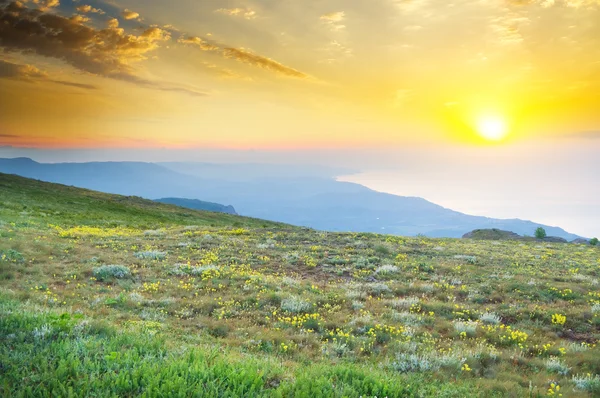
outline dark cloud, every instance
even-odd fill
[[[74,87],[85,89],[96,89],[97,87],[92,85],[73,82],[60,80],[55,80],[48,78],[48,74],[31,65],[23,64],[18,64],[2,60],[0,60],[0,78],[3,78],[30,82],[41,81],[45,81],[57,84]]]
[[[11,62],[0,60],[0,78],[5,78],[23,80],[30,80],[40,78],[46,78],[47,74],[41,71],[35,67],[31,65],[26,65],[16,64]]]
[[[96,89],[99,88],[93,85],[73,82],[59,80],[50,80],[52,83],[79,88],[86,89]]]
[[[136,62],[147,59],[148,53],[154,51],[164,42],[170,39],[170,32],[157,27],[148,27],[140,35],[126,34],[124,29],[120,28],[117,19],[109,19],[107,29],[96,29],[83,24],[88,20],[80,15],[69,18],[37,9],[28,8],[16,0],[0,7],[0,46],[8,52],[32,53],[61,60],[80,70],[97,75],[129,82],[161,90],[184,92],[195,96],[204,94],[194,90],[180,87],[171,87],[168,83],[157,82],[139,77],[132,65]]]

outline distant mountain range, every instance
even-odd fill
[[[224,205],[217,203],[203,201],[195,199],[177,198],[162,198],[154,200],[157,202],[171,204],[178,206],[192,209],[224,213],[228,214],[237,215],[237,213],[232,205]]]
[[[334,177],[340,170],[333,169],[286,165],[179,163],[108,162],[70,163],[39,163],[27,158],[0,159],[0,172],[16,174],[26,177],[124,195],[135,195],[150,199],[163,198],[187,198],[218,203],[231,203],[239,213],[243,215],[329,231],[375,232],[410,236],[420,234],[432,237],[460,237],[464,234],[475,229],[493,228],[511,231],[521,235],[532,235],[538,226],[545,228],[547,234],[571,240],[579,237],[560,228],[518,219],[498,219],[468,215],[445,208],[418,197],[407,197],[378,192],[358,184],[336,181]]]

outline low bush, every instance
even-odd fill
[[[104,266],[97,267],[93,269],[93,274],[95,278],[102,281],[109,280],[113,278],[120,279],[125,278],[131,275],[130,269],[128,267],[121,265],[102,265]]]

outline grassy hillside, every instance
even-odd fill
[[[33,222],[41,225],[46,224],[109,226],[124,226],[144,228],[151,228],[163,225],[196,225],[232,227],[266,227],[282,226],[283,224],[251,218],[184,208],[131,196],[114,195],[57,184],[49,183],[9,174],[0,173],[0,220],[7,221]]]
[[[456,397],[547,396],[584,397],[600,395],[600,351],[596,344],[600,336],[600,251],[598,247],[534,242],[407,238],[369,234],[323,233],[222,214],[195,212],[155,203],[38,182],[4,175],[0,182],[0,396],[167,396],[402,397],[409,396]]]

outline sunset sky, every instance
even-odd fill
[[[385,150],[391,159],[397,154],[422,154],[433,168],[441,166],[444,152],[472,154],[449,161],[455,166],[476,156],[482,164],[497,156],[509,167],[497,177],[506,182],[514,167],[533,167],[528,155],[539,148],[539,162],[553,162],[565,172],[557,189],[566,186],[573,174],[585,175],[579,185],[568,189],[574,195],[585,195],[593,207],[600,202],[597,195],[598,173],[586,170],[598,166],[593,152],[600,149],[600,0],[324,0],[318,1],[264,0],[91,1],[85,0],[0,0],[0,133],[0,145],[8,148],[146,150],[162,147],[173,151],[214,148],[226,150],[313,151],[312,162],[333,163],[318,156],[318,150],[374,151]],[[402,194],[398,181],[384,183],[381,176],[362,179],[361,183]],[[370,165],[373,172],[391,172],[401,167],[396,163],[391,167]],[[521,189],[525,181],[513,186],[505,182],[507,191]],[[577,224],[580,231],[591,232],[592,228]]]

